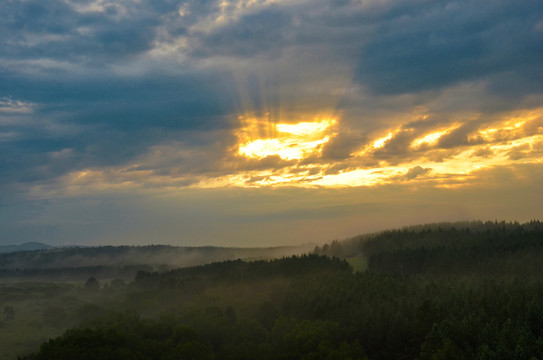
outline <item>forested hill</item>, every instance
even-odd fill
[[[134,283],[118,294],[112,288],[86,287],[86,297],[94,302],[73,310],[81,319],[80,325],[43,344],[38,352],[21,358],[25,360],[142,359],[237,359],[323,359],[327,360],[362,359],[386,360],[407,359],[433,360],[438,359],[538,359],[543,353],[543,285],[541,281],[503,280],[473,276],[467,279],[454,277],[401,276],[371,272],[351,272],[345,261],[316,255],[309,255],[278,260],[253,262],[231,261],[162,273],[139,273]]]
[[[28,242],[18,245],[6,245],[0,246],[0,253],[8,253],[26,251],[42,250],[49,249],[53,248],[53,246],[37,242]]]
[[[540,276],[539,266],[543,261],[543,223],[539,221],[532,221],[523,224],[502,222],[477,222],[447,223],[416,226],[356,237],[342,241],[336,241],[314,249],[314,253],[347,258],[362,257],[370,271],[404,274],[461,275],[474,274],[496,276]]]
[[[260,248],[233,248],[208,246],[200,247],[181,247],[161,245],[137,246],[110,246],[59,248],[33,251],[23,251],[0,254],[0,278],[20,278],[70,280],[84,280],[91,276],[102,278],[116,278],[133,279],[137,271],[142,270],[148,271],[159,270],[163,271],[174,268],[194,266],[235,259],[254,260],[279,258],[292,255],[308,253],[315,246],[311,244],[304,245]]]
[[[189,287],[186,282],[194,283],[196,282],[217,285],[215,284],[250,281],[258,281],[281,277],[294,278],[309,275],[313,277],[323,274],[338,273],[352,273],[348,263],[337,258],[331,259],[325,256],[309,255],[302,256],[286,257],[269,261],[263,260],[248,262],[239,260],[220,262],[204,265],[173,270],[165,272],[152,272],[140,271],[136,274],[135,283],[138,287],[148,289]]]

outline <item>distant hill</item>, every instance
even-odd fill
[[[314,249],[315,244],[261,248],[235,248],[207,246],[203,247],[181,247],[162,245],[136,246],[112,246],[57,248],[46,245],[40,243],[41,247],[36,245],[33,249],[29,246],[24,249],[28,250],[47,249],[46,251],[18,253],[4,251],[4,254],[0,254],[0,268],[39,269],[70,267],[99,266],[129,266],[143,264],[153,266],[183,267],[200,265],[208,263],[235,259],[254,260],[277,258],[306,253]],[[19,251],[23,250],[24,245],[20,245]]]
[[[29,242],[18,245],[10,245],[0,246],[0,253],[9,253],[25,251],[31,251],[40,250],[51,249],[54,247],[53,246],[38,242]]]
[[[8,252],[0,253],[0,278],[21,278],[69,280],[80,280],[93,276],[101,278],[118,278],[132,279],[137,271],[164,271],[176,268],[202,265],[220,261],[241,259],[249,261],[254,260],[265,260],[309,253],[314,249],[315,244],[304,244],[306,245],[258,248],[194,247],[180,247],[161,245],[137,246],[108,246],[92,247],[50,248],[45,250]]]

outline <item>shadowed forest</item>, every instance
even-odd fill
[[[37,264],[47,251],[11,253],[1,257],[0,322],[0,357],[9,359],[374,359],[539,359],[543,353],[543,276],[539,268],[543,258],[543,222],[533,221],[528,223],[478,222],[424,225],[360,236],[315,247],[311,253],[271,259],[217,261],[209,264],[174,268],[171,264],[158,265],[155,257],[152,264],[108,264],[109,273],[84,263],[77,278],[68,279],[57,274],[78,272],[77,267],[14,268],[10,264]],[[101,249],[103,253],[120,251],[116,248]],[[126,268],[124,275],[113,270]]]

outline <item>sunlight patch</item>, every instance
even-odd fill
[[[414,148],[420,148],[420,147],[425,145],[430,146],[436,145],[441,137],[445,135],[458,128],[460,126],[458,125],[454,125],[451,127],[438,131],[427,134],[422,137],[419,138],[414,141],[413,142],[411,146]]]
[[[251,124],[243,129],[239,136],[240,142],[238,154],[250,158],[264,158],[268,156],[278,156],[285,160],[290,160],[295,159],[299,160],[320,153],[322,149],[322,145],[328,142],[330,138],[331,128],[335,124],[335,120],[331,119],[326,119],[314,122],[302,122],[294,124],[280,123],[276,124],[272,123],[265,123],[266,130],[262,130],[263,123],[255,119]]]

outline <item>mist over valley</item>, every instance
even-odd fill
[[[456,358],[509,358],[523,354],[539,355],[543,341],[543,279],[538,265],[543,261],[543,223],[534,220],[526,223],[492,222],[477,221],[418,225],[331,241],[326,244],[271,248],[194,248],[166,246],[61,248],[14,252],[0,255],[0,357],[7,359],[58,359],[117,358],[168,359],[172,357],[251,359],[257,358],[392,359],[409,358],[432,359],[445,353]]]

